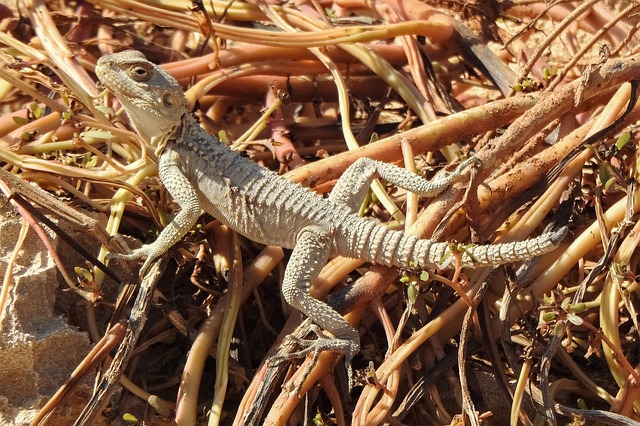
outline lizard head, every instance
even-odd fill
[[[175,131],[179,125],[187,107],[184,93],[178,82],[167,72],[158,66],[148,61],[144,55],[137,51],[129,50],[99,58],[95,71],[99,79],[119,100],[123,106],[134,127],[141,137],[155,147],[157,154],[162,151],[167,140]]]

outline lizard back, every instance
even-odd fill
[[[351,213],[346,207],[323,198],[314,192],[271,171],[232,151],[200,127],[190,115],[183,117],[189,122],[184,125],[185,133],[169,141],[167,148],[177,153],[185,166],[183,171],[193,185],[197,187],[203,209],[225,224],[248,238],[260,243],[291,248],[295,246],[297,234],[302,230],[310,226],[316,226],[328,229],[335,229],[335,224],[345,220]]]

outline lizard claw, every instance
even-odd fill
[[[145,245],[132,251],[119,235],[114,235],[112,238],[116,240],[120,246],[127,250],[127,253],[108,252],[104,260],[118,259],[119,260],[128,261],[137,260],[145,258],[143,265],[140,270],[139,275],[143,276],[150,266],[153,261],[157,256],[154,257],[151,252],[149,245]]]
[[[324,332],[313,323],[310,327],[310,331],[317,335],[318,339],[305,339],[292,335],[288,335],[283,343],[283,346],[289,346],[296,345],[303,348],[294,352],[278,354],[271,357],[268,362],[272,364],[276,364],[293,359],[303,358],[313,352],[313,357],[306,367],[294,389],[294,393],[298,394],[301,387],[313,369],[317,364],[320,354],[324,351],[328,351],[343,354],[347,376],[349,393],[352,389],[354,384],[352,362],[352,360],[359,350],[359,344],[345,339],[339,339],[329,335]]]

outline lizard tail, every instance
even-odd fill
[[[555,249],[568,233],[568,227],[563,227],[556,231],[545,233],[535,238],[517,242],[487,245],[459,245],[455,243],[437,242],[406,235],[404,233],[379,226],[366,229],[364,241],[356,250],[355,257],[371,262],[388,266],[407,267],[419,269],[453,267],[455,263],[454,253],[460,253],[462,267],[486,267],[516,262],[544,254]]]
[[[548,253],[556,248],[568,233],[568,227],[563,227],[556,231],[549,232],[528,240],[506,243],[486,245],[462,245],[447,243],[436,243],[429,240],[420,240],[417,247],[419,253],[417,261],[420,266],[431,266],[435,265],[441,268],[452,267],[456,264],[453,253],[461,253],[461,267],[483,267],[501,265],[521,261]]]

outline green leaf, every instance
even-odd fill
[[[413,282],[408,285],[407,290],[407,298],[410,304],[414,304],[417,298],[418,292],[418,288],[415,284],[414,282]]]
[[[21,126],[29,123],[29,121],[27,118],[19,116],[13,116],[12,118],[15,123]]]
[[[567,316],[567,320],[573,324],[576,325],[581,325],[583,324],[583,320],[580,316],[570,313]]]
[[[548,67],[544,67],[542,68],[543,80],[547,81],[556,76],[557,76],[558,72],[558,67],[556,66],[552,66]]]
[[[559,321],[554,326],[553,330],[553,334],[556,336],[560,336],[563,334],[564,326],[563,322]]]
[[[41,118],[42,117],[44,113],[44,109],[37,103],[33,101],[30,105],[29,109],[30,109],[35,119]]]
[[[611,177],[609,169],[602,164],[600,164],[598,168],[598,174],[600,181],[600,182],[604,183],[608,181]]]
[[[615,183],[616,179],[613,177],[612,177],[606,181],[604,185],[605,192],[606,191],[611,187],[611,185]]]
[[[138,419],[133,415],[129,413],[124,413],[123,416],[123,420],[128,424],[134,424],[138,423]]]
[[[587,305],[584,303],[577,303],[579,304],[572,305],[570,311],[573,313],[581,313],[587,310]]]
[[[217,135],[219,140],[224,144],[228,144],[228,138],[227,134],[225,130],[220,130]]]
[[[74,270],[77,275],[82,277],[86,280],[89,281],[93,280],[93,275],[91,272],[84,268],[80,267],[75,267]]]
[[[327,16],[328,17],[332,19],[337,19],[338,17],[337,12],[334,10],[330,8],[324,8],[324,11]]]
[[[552,321],[556,319],[557,315],[557,313],[552,311],[546,311],[548,312],[544,312],[541,316],[541,320],[545,323],[551,322]]]
[[[89,155],[85,155],[83,163],[85,168],[90,169],[96,167],[98,160],[97,156]]]
[[[579,409],[583,410],[587,410],[588,408],[588,407],[585,400],[582,398],[578,398],[576,402]]]
[[[618,137],[618,138],[615,145],[617,150],[619,151],[628,143],[631,138],[631,134],[630,132],[626,132],[622,134]]]

